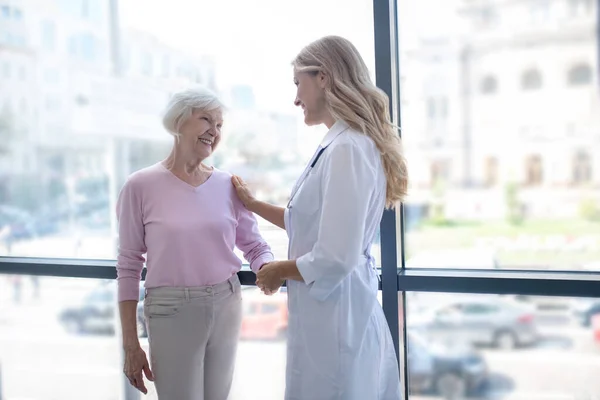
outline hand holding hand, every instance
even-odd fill
[[[271,295],[277,292],[284,282],[284,280],[281,276],[281,271],[279,262],[275,261],[263,265],[257,274],[257,278],[256,283],[259,288],[267,295]]]

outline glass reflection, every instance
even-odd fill
[[[598,302],[594,300],[565,298],[554,300],[555,308],[539,307],[537,302],[512,296],[411,293],[407,297],[408,368],[410,398],[414,400],[449,399],[592,399],[600,396],[600,386],[595,378],[600,371],[600,309],[594,309]]]

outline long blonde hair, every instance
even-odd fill
[[[327,36],[308,44],[291,63],[298,72],[321,72],[330,80],[325,90],[325,99],[330,112],[336,120],[343,120],[353,129],[365,134],[373,140],[380,153],[387,182],[386,193],[386,208],[393,208],[404,199],[407,192],[407,170],[406,161],[403,155],[398,129],[391,121],[388,96],[372,83],[367,66],[355,46],[348,40],[338,36]]]

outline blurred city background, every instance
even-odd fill
[[[191,84],[207,85],[228,104],[221,145],[209,163],[246,178],[259,198],[284,206],[294,183],[326,129],[306,127],[293,104],[295,93],[290,62],[303,45],[326,34],[341,34],[354,42],[375,74],[372,1],[357,0],[345,2],[307,0],[294,5],[275,0],[168,1],[120,0],[0,0],[0,256],[115,259],[117,238],[114,205],[121,186],[129,174],[166,157],[173,140],[160,126],[161,111],[172,93]],[[405,206],[406,268],[452,268],[586,271],[600,269],[600,156],[600,115],[598,2],[594,0],[398,0],[398,16],[402,136],[410,173],[410,190]],[[408,293],[407,301],[408,356],[411,399],[600,400],[600,300],[494,295],[473,296]],[[115,321],[115,282],[4,275],[0,277],[0,398],[11,400],[121,399],[124,385]],[[233,400],[283,398],[287,315],[285,290],[273,297],[262,296],[253,288],[245,288],[245,309]],[[279,259],[287,256],[286,233],[260,220],[260,229]],[[146,348],[143,313],[139,314],[140,339]],[[379,259],[378,242],[372,250]]]

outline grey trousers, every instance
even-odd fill
[[[241,325],[242,309],[241,286],[236,274],[227,281],[212,286],[181,288],[183,287],[163,287],[147,289],[144,304],[144,312],[148,329],[150,362],[155,378],[155,385],[159,400],[227,400],[231,388],[238,341]]]

